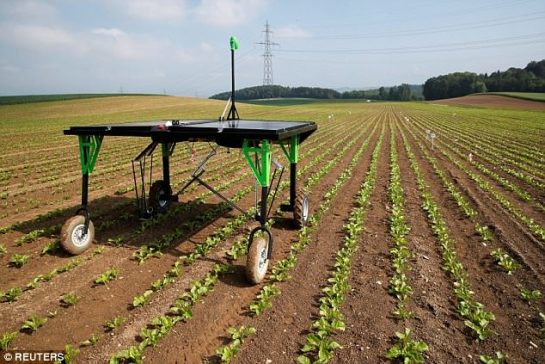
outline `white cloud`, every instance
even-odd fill
[[[202,0],[201,4],[195,9],[197,16],[201,22],[211,25],[220,26],[229,26],[242,24],[249,20],[254,18],[263,12],[268,4],[268,0]]]
[[[92,34],[101,35],[112,37],[116,39],[127,36],[126,35],[126,33],[116,28],[96,28],[91,31]]]
[[[71,57],[75,60],[84,56],[87,60],[104,61],[118,60],[127,61],[148,61],[167,62],[169,58],[181,63],[201,63],[203,58],[209,58],[214,49],[209,43],[203,42],[190,48],[181,48],[167,39],[147,34],[130,33],[118,28],[98,28],[72,33],[65,29],[58,27],[51,27],[32,25],[23,25],[8,23],[0,23],[0,45],[7,45],[13,48],[26,50],[39,57],[53,54]],[[2,67],[3,72],[9,71],[9,68]]]
[[[274,30],[274,34],[275,38],[294,39],[302,39],[311,37],[311,33],[296,25],[289,25]]]
[[[0,25],[0,42],[10,44],[19,48],[26,48],[32,50],[58,50],[67,47],[73,47],[73,49],[81,49],[72,34],[61,28],[57,27],[4,23]]]
[[[184,19],[186,14],[186,6],[184,0],[129,0],[120,2],[122,9],[130,16],[140,19],[154,21],[179,21]]]
[[[21,68],[17,66],[9,65],[3,65],[1,66],[0,67],[0,71],[6,73],[15,73],[21,71]]]
[[[58,12],[56,8],[49,4],[43,1],[27,0],[20,0],[16,1],[0,1],[0,16],[11,21],[16,21],[37,24],[45,24],[52,23],[58,20]]]
[[[135,34],[129,34],[117,28],[98,28],[92,30],[89,35],[84,35],[83,39],[89,46],[93,53],[97,53],[106,57],[111,57],[126,60],[147,60],[155,58],[163,54],[167,55],[172,46],[168,41],[147,35]]]

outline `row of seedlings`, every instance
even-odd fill
[[[302,353],[297,359],[298,363],[304,364],[311,363],[327,363],[333,356],[334,350],[342,346],[334,340],[335,331],[339,330],[344,331],[346,326],[340,307],[347,293],[350,289],[349,281],[353,256],[357,250],[360,242],[359,236],[363,230],[366,214],[375,185],[379,158],[385,130],[384,123],[381,133],[372,155],[370,165],[364,181],[356,198],[356,206],[352,210],[347,222],[344,226],[345,234],[340,250],[336,253],[334,269],[328,281],[328,285],[322,289],[322,296],[319,300],[319,316],[311,325],[310,332],[306,337],[306,343],[300,349]]]
[[[389,281],[389,291],[397,300],[397,305],[393,312],[394,316],[402,320],[406,320],[413,317],[413,313],[407,308],[407,304],[413,292],[407,273],[409,270],[408,260],[412,255],[408,245],[407,236],[410,230],[405,220],[404,212],[405,208],[405,196],[402,184],[402,178],[400,168],[398,162],[398,155],[395,134],[391,123],[390,125],[391,138],[390,141],[390,181],[388,189],[391,206],[390,221],[390,233],[392,240],[393,246],[390,250],[393,272],[392,276]],[[406,326],[403,333],[398,332],[394,333],[397,339],[396,343],[386,352],[386,357],[390,359],[397,359],[399,358],[405,362],[414,362],[419,363],[424,361],[423,353],[428,350],[428,345],[422,341],[416,341],[411,338],[411,329]]]
[[[405,150],[410,162],[411,167],[416,176],[418,186],[423,202],[422,207],[427,217],[432,229],[438,240],[442,255],[443,263],[443,269],[450,274],[453,280],[453,291],[458,301],[457,309],[460,316],[464,318],[464,324],[472,330],[479,341],[483,341],[497,333],[489,327],[495,319],[494,314],[486,310],[484,305],[476,300],[474,296],[474,292],[471,288],[468,275],[466,270],[462,263],[458,260],[454,247],[446,222],[425,181],[415,156],[404,133],[400,130],[402,137]]]

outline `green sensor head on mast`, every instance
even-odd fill
[[[239,47],[237,38],[235,36],[231,36],[230,39],[230,47],[232,51],[238,50]]]

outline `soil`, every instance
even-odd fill
[[[492,108],[526,110],[545,111],[545,102],[527,100],[504,96],[494,95],[471,95],[460,97],[435,101],[432,102],[436,104],[459,106],[472,106]]]
[[[232,264],[235,273],[222,276],[213,290],[193,305],[193,318],[178,323],[157,345],[144,350],[145,363],[178,363],[220,362],[214,351],[229,342],[228,327],[253,326],[257,332],[244,341],[233,363],[290,363],[296,360],[316,317],[322,290],[334,268],[335,258],[345,234],[343,229],[371,163],[371,156],[383,127],[385,131],[379,156],[376,182],[366,214],[357,252],[352,259],[349,292],[340,306],[347,329],[332,336],[343,347],[333,353],[333,363],[373,363],[390,362],[384,355],[395,342],[395,333],[410,327],[414,339],[424,341],[430,346],[424,357],[431,363],[477,363],[480,354],[508,353],[510,363],[542,363],[545,356],[545,343],[541,338],[538,312],[545,312],[545,299],[529,304],[520,299],[519,287],[538,289],[545,294],[545,252],[543,246],[523,225],[438,151],[423,145],[478,213],[475,221],[466,219],[425,158],[415,138],[400,116],[401,106],[365,105],[345,117],[338,116],[334,123],[321,122],[319,130],[302,145],[301,152],[310,151],[300,162],[301,171],[323,152],[323,158],[298,178],[303,184],[351,141],[355,141],[334,167],[310,189],[311,214],[319,207],[325,194],[352,160],[358,149],[368,137],[370,142],[358,160],[352,176],[343,184],[312,234],[310,245],[300,252],[295,267],[289,272],[291,279],[276,284],[282,294],[272,299],[272,307],[259,316],[251,315],[248,308],[263,284],[249,285],[244,276],[245,256],[231,263],[225,255],[237,239],[247,234],[256,223],[251,221],[235,231],[193,264],[182,268],[182,275],[153,295],[143,307],[131,308],[131,302],[165,274],[180,257],[186,255],[239,213],[235,209],[204,218],[207,212],[216,211],[221,200],[213,195],[198,205],[193,202],[204,190],[198,189],[183,194],[173,208],[180,208],[180,213],[163,223],[136,234],[141,225],[129,195],[114,196],[113,191],[131,183],[132,176],[120,173],[91,195],[97,230],[95,246],[80,256],[81,263],[70,271],[56,274],[51,280],[23,293],[15,303],[0,302],[0,333],[19,330],[24,320],[33,314],[51,318],[33,334],[22,330],[8,348],[22,350],[61,350],[68,344],[80,348],[76,363],[107,363],[112,355],[139,342],[138,333],[156,317],[166,314],[179,295],[208,273],[215,263]],[[442,252],[422,206],[422,198],[399,131],[405,134],[433,198],[439,205],[459,260],[467,271],[475,298],[497,317],[491,326],[498,333],[483,342],[479,342],[458,313],[452,277],[442,269]],[[0,290],[25,286],[31,279],[67,264],[73,257],[61,252],[41,255],[41,248],[58,237],[58,231],[17,247],[16,240],[32,230],[60,224],[77,209],[77,193],[66,202],[67,209],[54,215],[22,221],[16,228],[0,236],[0,241],[9,251],[0,258]],[[390,224],[391,205],[388,196],[390,173],[390,124],[394,131],[405,198],[405,219],[411,229],[407,237],[411,253],[408,276],[413,292],[407,305],[414,317],[402,321],[393,315],[397,301],[389,292],[389,280],[392,275]],[[244,164],[240,169],[228,167],[243,160],[238,153],[222,155],[208,175],[217,183],[232,181],[223,191],[229,197],[255,182]],[[298,234],[291,221],[291,213],[274,212],[289,193],[285,189],[273,207],[274,252],[269,267],[287,255]],[[132,256],[142,245],[173,233],[185,223],[195,223],[160,255],[138,264]],[[510,276],[494,263],[489,253],[500,246],[521,266]],[[119,267],[121,276],[106,285],[94,285],[95,278],[110,267]],[[12,253],[33,255],[30,261],[20,269],[7,266]],[[489,226],[493,233],[492,241],[484,243],[474,230],[475,222]],[[61,306],[60,299],[66,292],[75,292],[80,300],[72,307]],[[108,332],[103,325],[118,315],[126,319],[119,328]],[[253,206],[255,197],[250,192],[238,203],[244,210]],[[91,347],[78,347],[94,333],[100,340]],[[34,211],[23,211],[29,216],[47,213],[52,207],[44,206]],[[482,100],[489,98],[524,103],[528,102],[496,96],[474,96]],[[102,254],[92,255],[95,247],[104,247]],[[119,238],[125,239],[121,246],[114,243]],[[327,149],[335,142],[339,142],[335,148]]]

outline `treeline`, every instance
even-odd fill
[[[257,86],[245,88],[236,91],[236,98],[239,100],[249,100],[275,98],[305,98],[328,99],[335,99],[340,98],[340,93],[332,89],[312,87],[294,87],[294,88],[275,85],[268,86]],[[209,97],[212,99],[227,100],[231,96],[231,92],[224,92]]]
[[[239,100],[250,100],[276,98],[302,98],[325,99],[366,99],[381,100],[402,101],[417,100],[421,98],[418,91],[418,86],[403,84],[402,85],[387,88],[383,87],[376,90],[363,90],[340,92],[332,89],[313,87],[286,87],[277,85],[265,86],[257,86],[241,89],[236,91],[236,98]],[[209,97],[212,99],[226,100],[231,96],[231,92],[224,92]]]
[[[426,81],[423,88],[423,93],[426,100],[433,100],[464,96],[472,93],[491,92],[545,92],[545,59],[538,62],[532,61],[523,69],[512,67],[505,71],[497,71],[490,74],[479,74],[468,72],[458,72],[431,78]]]
[[[418,85],[400,84],[402,85],[390,87],[381,87],[377,89],[348,91],[342,93],[342,99],[366,99],[377,100],[400,101],[422,100],[422,86]]]

